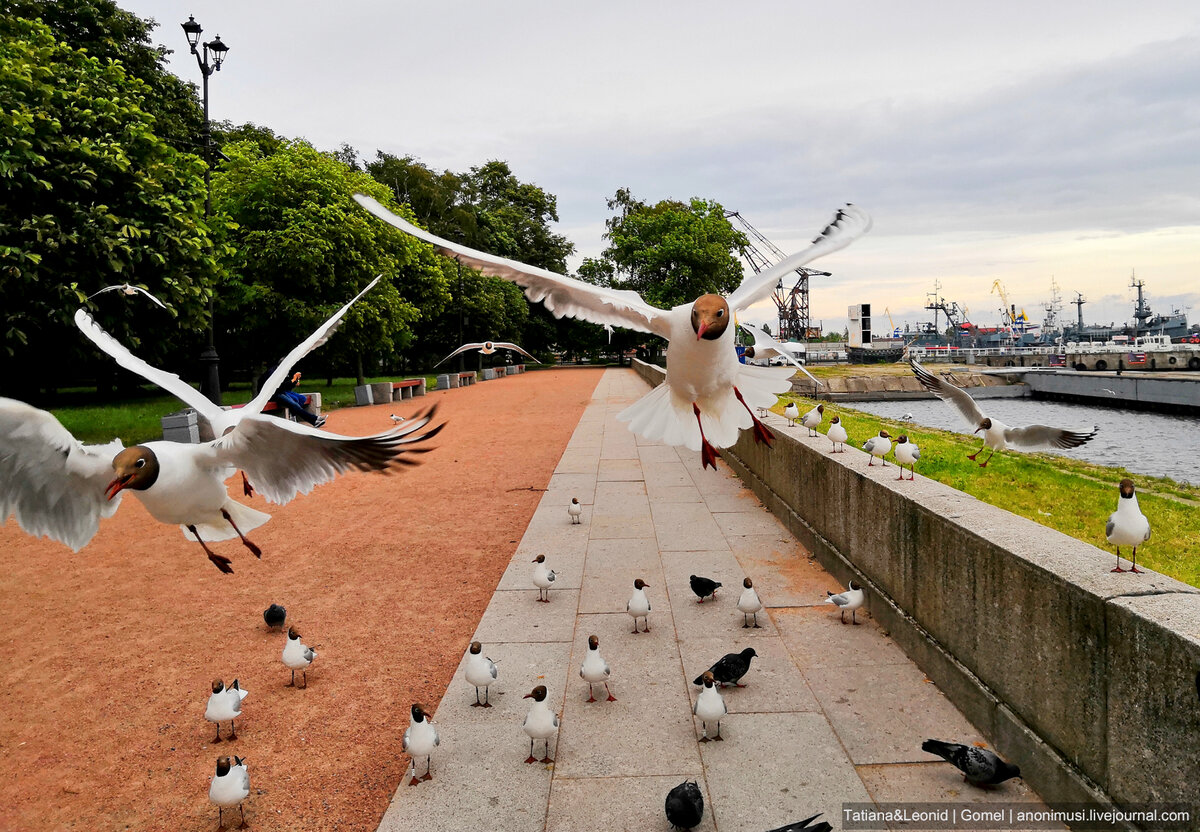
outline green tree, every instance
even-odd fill
[[[155,133],[155,119],[141,107],[147,87],[117,63],[101,60],[61,42],[40,22],[0,15],[0,179],[5,193],[0,202],[0,286],[3,350],[16,360],[0,382],[22,390],[57,386],[64,367],[76,366],[78,357],[95,355],[74,330],[70,317],[88,295],[107,285],[126,282],[145,286],[172,307],[170,313],[138,305],[136,313],[109,294],[95,304],[98,319],[119,338],[137,348],[145,336],[203,328],[209,287],[220,271],[203,217],[203,163],[195,156],[178,152]],[[150,361],[164,354],[165,338],[147,337],[143,353]]]
[[[330,154],[319,152],[303,141],[284,141],[274,153],[264,154],[256,141],[226,145],[228,160],[213,177],[213,206],[232,223],[233,252],[228,277],[218,289],[219,352],[238,355],[244,366],[253,370],[278,358],[379,273],[386,279],[349,312],[337,336],[313,358],[326,366],[352,364],[361,384],[365,366],[391,366],[412,342],[417,321],[439,315],[450,298],[443,264],[431,247],[378,222],[352,200],[354,192],[366,193],[399,211],[389,190]]]

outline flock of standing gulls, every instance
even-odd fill
[[[97,534],[100,519],[114,514],[125,492],[137,497],[158,522],[177,525],[221,572],[232,573],[232,560],[207,544],[236,538],[258,559],[263,551],[245,536],[271,517],[231,499],[226,482],[240,471],[242,491],[281,505],[348,470],[383,473],[418,462],[445,423],[434,425],[435,407],[408,419],[392,416],[393,429],[365,437],[344,436],[262,414],[263,408],[297,362],[332,336],[348,310],[375,286],[377,278],[285,357],[254,399],[242,408],[223,411],[175,375],[151,366],[114,339],[82,308],[74,315],[79,332],[120,365],[176,396],[208,422],[215,439],[197,444],[150,442],[125,449],[118,439],[104,445],[82,445],[50,413],[12,399],[0,398],[0,522],[12,516],[29,535],[49,537],[79,551]],[[448,242],[410,224],[368,196],[354,196],[373,215],[483,273],[514,282],[554,314],[658,335],[668,341],[666,381],[617,416],[643,437],[700,452],[702,467],[710,467],[743,429],[752,429],[755,441],[771,447],[775,434],[753,413],[774,406],[778,394],[790,389],[794,367],[762,367],[740,363],[734,347],[736,313],[769,296],[781,277],[819,257],[845,247],[871,228],[869,214],[847,203],[806,249],[745,280],[729,297],[709,293],[667,311],[651,306],[634,292],[602,287]],[[1096,435],[1039,426],[1011,428],[983,415],[968,394],[912,363],[925,388],[957,408],[983,436],[983,449],[1074,448]],[[701,691],[692,710],[704,730],[700,741],[721,740],[721,723],[729,712],[720,689],[740,685],[756,654],[751,648],[724,656],[694,681]],[[970,783],[992,786],[1020,773],[986,749],[928,740],[922,747],[956,765]],[[424,706],[414,702],[402,749],[412,757],[411,784],[432,779],[430,761],[441,740]],[[1132,547],[1136,573],[1136,547],[1149,538],[1149,524],[1138,509],[1132,482],[1123,480],[1118,507],[1108,522],[1107,537],[1116,547],[1120,572],[1120,546]],[[533,701],[522,727],[531,740],[528,762],[552,762],[549,746],[559,729],[559,718],[546,703],[547,689],[540,684],[525,696]],[[243,757],[219,757],[208,793],[223,827],[223,809],[241,805],[249,793],[249,774]],[[215,679],[204,717],[218,726],[229,721],[231,741],[246,693],[236,678],[229,686]],[[704,801],[696,783],[685,782],[670,791],[665,804],[668,820],[680,829],[700,823]],[[885,429],[864,444],[872,463],[892,451],[899,468],[915,468],[921,452],[907,436],[892,438]],[[489,707],[488,690],[498,677],[497,667],[474,641],[465,666],[467,682],[476,688],[476,706]],[[609,702],[617,701],[608,686],[611,669],[599,652],[599,639],[592,635],[579,673],[592,692],[603,683]],[[317,655],[291,627],[280,660],[307,684],[306,671]],[[640,578],[626,607],[635,633],[648,632],[651,604]],[[737,604],[745,628],[755,627],[763,604],[748,576]],[[863,589],[852,581],[845,593],[829,594],[827,602],[852,615],[864,604]],[[546,604],[556,575],[538,555],[531,579]],[[814,434],[823,421],[823,404],[801,416],[792,402],[784,414]],[[721,583],[693,575],[690,584],[700,603],[714,596]],[[771,337],[750,330],[762,355],[787,354]],[[826,434],[838,453],[849,438],[836,416]],[[125,284],[98,291],[143,296],[165,306],[142,288]],[[287,612],[275,604],[263,614],[268,625],[282,628]],[[828,823],[809,825],[817,816],[779,829],[829,832]],[[576,498],[568,509],[570,523],[581,523],[582,508]],[[485,342],[456,350],[510,348],[516,345]],[[543,757],[534,756],[536,741],[543,742]],[[425,760],[424,775],[417,777],[417,761]]]

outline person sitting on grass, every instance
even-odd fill
[[[295,392],[294,388],[301,378],[301,372],[295,372],[290,379],[285,379],[274,393],[270,400],[286,411],[291,413],[294,417],[311,425],[316,428],[321,428],[325,424],[326,416],[317,417],[307,410],[305,397]],[[258,382],[260,389],[277,367],[277,365],[267,369],[260,377]]]

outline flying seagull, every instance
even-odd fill
[[[735,353],[733,315],[770,295],[782,276],[817,258],[843,248],[870,229],[872,220],[865,211],[848,203],[805,249],[757,275],[750,276],[728,297],[710,293],[666,311],[648,304],[635,292],[602,287],[453,243],[426,232],[398,217],[372,198],[358,193],[354,199],[375,216],[483,273],[509,280],[524,288],[528,299],[542,302],[555,317],[571,317],[655,334],[669,341],[666,381],[617,416],[639,435],[701,452],[702,465],[716,468],[717,449],[734,444],[741,429],[753,427],[756,441],[770,444],[774,437],[751,408],[774,406],[778,394],[789,389],[793,369],[741,365]]]
[[[162,308],[166,309],[167,307],[162,301],[145,289],[131,284],[126,283],[115,285],[107,286],[88,296],[88,301],[101,294],[111,291],[118,291],[127,296],[133,296],[139,293],[147,297]]]
[[[484,355],[490,355],[500,350],[506,349],[518,352],[526,356],[535,363],[541,363],[540,361],[517,345],[507,342],[500,342],[486,341],[482,342],[464,344],[437,363],[435,367],[461,353],[473,350],[477,350]]]
[[[783,358],[802,372],[819,387],[821,383],[787,350],[783,344],[762,330],[755,329],[743,323],[739,323],[740,327],[754,338],[754,344],[745,348],[744,355],[747,359],[761,359],[768,360],[778,356]]]

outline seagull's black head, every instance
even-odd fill
[[[230,763],[230,758],[227,756],[222,756],[217,759],[216,768],[216,772],[217,776],[225,776],[229,771],[231,766]]]
[[[1132,498],[1135,492],[1134,482],[1130,479],[1126,478],[1120,481],[1119,486],[1120,496],[1125,499]]]
[[[634,583],[635,589],[642,589],[649,586],[643,580],[639,578],[640,579],[636,579]]]
[[[890,434],[885,429],[881,429],[878,436],[882,438],[889,438]]]
[[[897,440],[897,444],[905,444],[909,441],[907,435],[901,434]]]
[[[748,359],[753,359],[755,356],[755,349],[753,346],[749,346],[744,349],[744,356]]]
[[[413,703],[411,707],[411,714],[413,722],[421,722],[425,720],[427,715],[420,703]]]
[[[577,497],[573,497],[571,501],[573,505],[578,505],[579,501]]]
[[[288,640],[297,640],[302,637],[294,627],[289,627],[288,632]]]
[[[992,427],[992,422],[990,418],[985,418],[980,422],[979,426],[975,432],[990,430]]]
[[[706,294],[697,299],[692,306],[691,315],[692,326],[697,335],[697,339],[716,340],[724,334],[730,322],[731,314],[726,299],[717,294]]]
[[[817,408],[816,407],[817,412],[823,414],[824,412],[824,406],[823,404],[819,404]]]
[[[851,580],[848,585],[848,589],[852,591],[860,589],[860,588],[855,581]]]
[[[715,678],[711,671],[707,671],[700,676],[704,687],[709,688],[713,687],[715,683]]]
[[[744,588],[752,588],[753,584],[751,578],[745,577],[743,583]]]
[[[545,686],[539,685],[534,688],[530,693],[525,695],[523,698],[532,698],[538,702],[544,701],[547,695],[547,690]]]
[[[544,563],[545,559],[545,554],[540,554],[531,562],[540,563]]]
[[[598,649],[599,640],[596,635],[591,635],[588,639],[589,650],[594,650]]]
[[[145,446],[135,446],[121,451],[113,459],[112,466],[116,475],[104,491],[109,501],[124,489],[145,490],[152,486],[157,479],[160,470],[158,461],[154,452]]]
[[[475,641],[470,644],[469,652],[476,655],[481,653],[482,647],[481,642]]]
[[[214,679],[211,685],[212,693],[219,693],[224,689],[224,685],[222,679]]]
[[[831,421],[831,424],[839,424],[840,422],[840,417],[836,416],[834,416]]]

